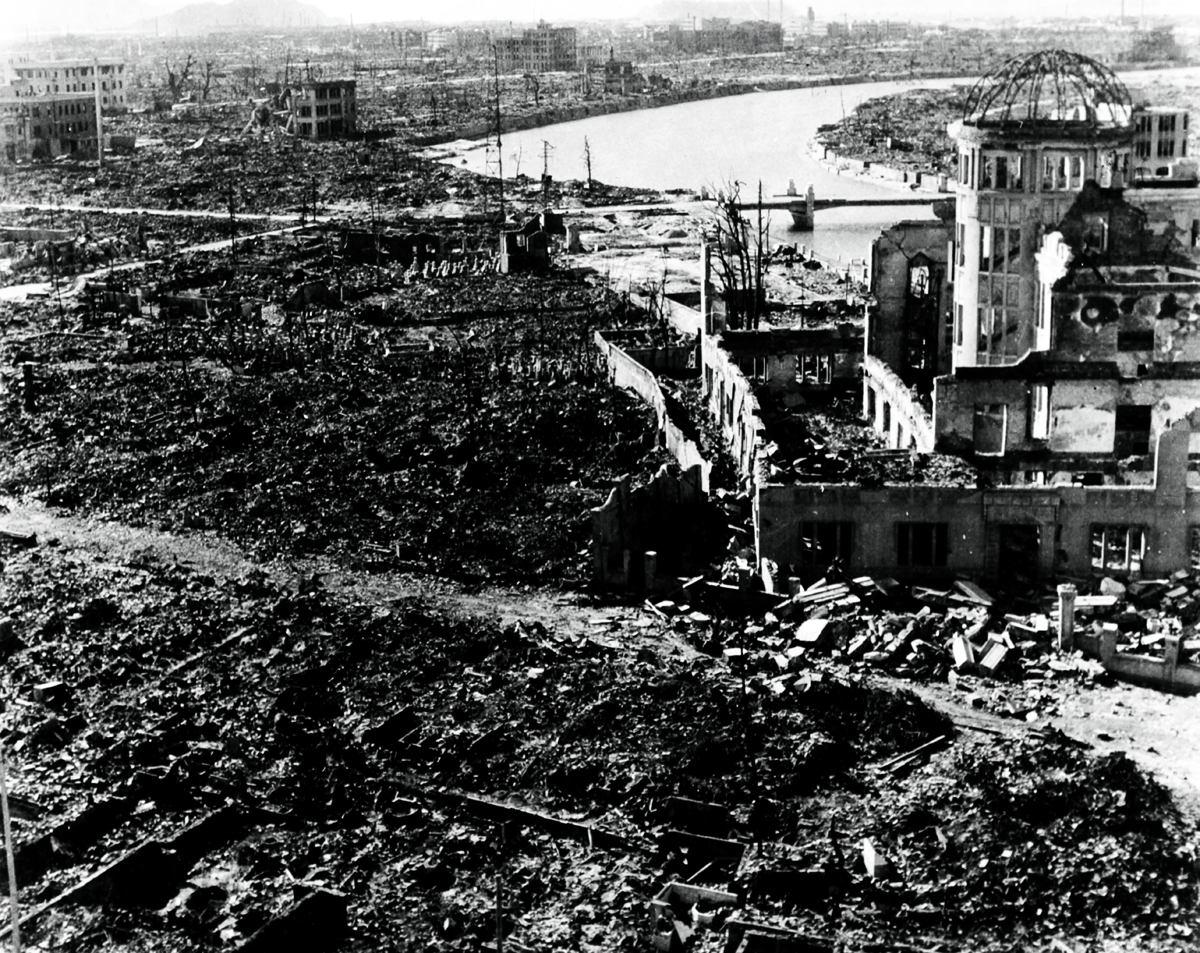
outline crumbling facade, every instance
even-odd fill
[[[1167,574],[1200,563],[1200,478],[1189,458],[1200,450],[1200,267],[1200,187],[1186,148],[1186,114],[1138,105],[1116,77],[1098,64],[1073,54],[1051,51],[1012,61],[973,89],[963,121],[950,127],[960,146],[960,170],[955,213],[938,221],[906,222],[884,231],[872,250],[872,293],[861,363],[863,414],[894,450],[950,453],[970,461],[979,473],[974,483],[816,483],[774,466],[771,417],[764,409],[773,367],[709,334],[702,343],[706,393],[754,501],[756,555],[790,574],[819,573],[836,560],[848,570],[915,578],[1018,570],[1027,576]]]
[[[5,87],[0,87],[0,161],[14,162],[23,160],[55,158],[61,155],[94,154],[97,140],[97,120],[93,95],[43,95],[15,96]]]
[[[356,80],[335,80],[315,81],[309,80],[301,83],[288,94],[289,110],[288,131],[305,138],[322,139],[354,136],[356,131]]]
[[[975,86],[963,120],[950,126],[959,143],[959,180],[954,220],[940,237],[935,223],[904,223],[884,232],[875,245],[872,280],[878,308],[868,318],[867,350],[914,389],[919,399],[900,414],[909,433],[932,426],[938,448],[968,456],[997,483],[1146,483],[1158,434],[1192,410],[1196,383],[1180,333],[1160,320],[1190,309],[1197,277],[1200,200],[1195,164],[1186,156],[1186,113],[1138,104],[1105,67],[1071,53],[1049,51],[1011,61]],[[900,408],[883,398],[869,362],[863,410],[885,428]],[[950,247],[941,294],[932,294],[923,269],[933,269],[943,241]],[[940,314],[922,310],[939,297]]]

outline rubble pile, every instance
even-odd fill
[[[252,341],[286,370],[249,376],[228,370],[230,333],[225,316],[157,324],[122,334],[123,320],[113,318],[112,335],[87,340],[93,361],[37,368],[38,414],[25,414],[16,377],[4,402],[5,452],[0,481],[8,493],[35,492],[49,503],[179,529],[216,529],[263,555],[323,553],[358,566],[405,567],[467,579],[502,578],[558,582],[584,573],[589,508],[602,503],[615,477],[653,472],[666,459],[654,447],[653,411],[609,385],[596,371],[590,332],[608,313],[604,295],[568,276],[553,279],[493,278],[485,289],[467,278],[412,285],[393,300],[394,309],[422,327],[440,301],[450,325],[445,337],[418,335],[404,347],[405,328],[373,329],[348,321],[281,317]],[[161,363],[116,364],[130,345]],[[265,357],[243,369],[271,369]],[[156,354],[145,340],[167,342]],[[180,335],[179,324],[193,324],[191,335]],[[302,357],[286,362],[290,347]]]
[[[1200,653],[1200,637],[1195,626],[1200,620],[1200,570],[1181,570],[1164,579],[1144,579],[1123,583],[1111,578],[1099,580],[1096,594],[1078,599],[1076,605],[1076,633],[1098,635],[1108,632],[1116,633],[1116,651],[1162,658],[1167,637],[1181,637],[1179,661],[1196,661]]]
[[[763,387],[757,393],[764,421],[773,441],[763,449],[770,482],[822,483],[858,483],[864,486],[881,486],[888,483],[912,483],[966,486],[975,486],[977,479],[976,470],[960,458],[945,454],[917,454],[902,450],[888,450],[882,437],[860,420],[855,400],[835,400],[820,408],[809,406],[790,410]]]
[[[917,89],[866,101],[840,122],[819,127],[819,139],[841,157],[876,163],[908,170],[928,170],[953,175],[957,167],[957,149],[945,130],[948,124],[962,116],[969,87],[957,86],[946,89]]]
[[[820,937],[820,949],[869,950],[898,937],[924,936],[931,949],[1010,949],[1013,937],[1127,936],[1151,950],[1182,949],[1195,903],[1194,849],[1164,792],[1119,755],[1096,759],[1063,737],[997,737],[954,724],[913,697],[832,665],[813,666],[786,692],[760,691],[764,680],[673,642],[675,626],[650,610],[562,606],[558,621],[499,623],[409,598],[377,603],[334,595],[309,573],[282,579],[244,568],[204,574],[145,550],[118,559],[35,539],[0,543],[0,630],[13,703],[5,715],[26,937],[42,945],[83,944],[92,949],[255,949],[320,912],[314,949],[478,949],[496,937],[497,891],[507,949],[643,949],[683,925],[697,950],[719,949],[742,931]],[[727,643],[742,637],[733,622],[710,617],[710,631]]]

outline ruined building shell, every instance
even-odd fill
[[[979,79],[969,92],[964,109],[963,123],[977,126],[1001,126],[1031,123],[1083,124],[1093,128],[1107,124],[1126,125],[1131,119],[1132,101],[1128,89],[1110,69],[1085,56],[1058,48],[1012,58]]]

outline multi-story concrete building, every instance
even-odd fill
[[[495,43],[499,69],[503,72],[533,73],[575,70],[579,65],[577,33],[575,27],[553,27],[540,20],[536,28],[526,29],[520,37],[501,37],[496,39]]]
[[[356,82],[352,80],[338,80],[318,81],[308,80],[302,82],[288,93],[290,115],[288,119],[287,130],[298,136],[319,139],[353,136],[356,131]]]
[[[97,129],[94,95],[15,95],[10,88],[0,87],[0,161],[14,162],[19,160],[55,158],[61,155],[94,154],[96,149]]]
[[[99,60],[80,59],[62,60],[27,60],[12,58],[5,63],[6,80],[20,95],[37,96],[48,95],[95,94],[98,83],[102,110],[120,110],[126,108],[126,66],[123,61],[107,59]]]
[[[1200,197],[1195,166],[1186,159],[1187,113],[1136,106],[1116,76],[1092,60],[1060,51],[1048,51],[1015,61],[975,86],[963,120],[950,129],[959,142],[959,184],[952,248],[951,373],[937,379],[932,400],[934,429],[939,446],[970,453],[1002,482],[1137,482],[1149,478],[1150,462],[1126,459],[1151,456],[1157,435],[1200,404],[1200,377],[1178,331],[1167,331],[1177,310],[1188,311],[1200,288]]]

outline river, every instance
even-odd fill
[[[965,80],[934,79],[860,84],[745,94],[652,109],[612,114],[505,134],[502,140],[505,178],[522,172],[535,178],[542,174],[544,142],[550,145],[548,172],[557,179],[585,179],[584,138],[591,148],[593,177],[609,184],[662,190],[712,188],[736,178],[746,199],[751,199],[761,180],[765,197],[784,193],[791,179],[801,193],[811,184],[819,198],[878,198],[897,193],[895,188],[859,176],[834,174],[810,156],[807,147],[821,125],[838,121],[865,100],[916,88],[943,88]],[[903,219],[933,218],[924,206],[874,206],[820,211],[814,232],[792,232],[790,214],[774,211],[770,230],[772,243],[803,241],[820,254],[835,259],[867,258],[871,241],[883,228]],[[496,174],[494,151],[479,143],[454,155],[454,163],[484,174]],[[1190,69],[1122,74],[1130,86],[1155,81],[1197,82],[1200,70]]]

